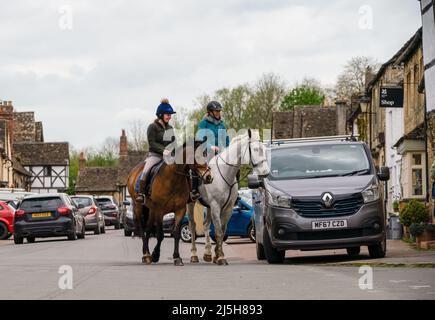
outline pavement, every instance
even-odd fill
[[[310,300],[337,299],[414,299],[435,300],[435,268],[409,268],[413,264],[434,262],[434,251],[416,251],[400,241],[390,242],[388,255],[386,259],[369,260],[365,248],[357,259],[347,257],[345,250],[318,251],[309,252],[287,251],[285,263],[273,266],[264,261],[256,261],[255,244],[246,239],[230,238],[223,247],[229,263],[226,267],[203,262],[204,238],[199,239],[198,249],[200,264],[190,264],[190,244],[180,243],[180,253],[185,263],[184,267],[174,267],[172,260],[173,238],[165,238],[159,263],[148,265],[141,264],[141,241],[137,238],[124,237],[123,230],[108,229],[105,235],[93,235],[90,231],[84,240],[69,241],[63,238],[38,239],[32,244],[15,245],[12,240],[0,241],[0,299],[59,299],[63,300],[76,299],[133,299],[240,300],[299,299]],[[64,277],[69,267],[71,271],[71,288],[65,286]],[[371,278],[369,287],[361,287],[361,282],[367,271]],[[361,268],[357,264],[371,264],[384,262],[383,267]],[[150,239],[150,246],[154,247],[155,239]],[[399,261],[403,265],[389,266]]]

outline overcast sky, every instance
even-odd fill
[[[168,97],[174,107],[192,108],[197,97],[204,93],[210,93],[221,87],[253,82],[264,73],[275,72],[290,85],[304,77],[315,77],[325,85],[332,85],[347,60],[358,55],[372,56],[382,62],[388,60],[413,34],[421,25],[418,0],[285,1],[281,0],[190,0],[68,1],[18,0],[1,2],[0,10],[0,100],[12,100],[17,111],[35,111],[36,120],[43,121],[45,141],[68,141],[76,148],[101,144],[107,136],[119,137],[122,127],[128,130],[130,121],[137,119],[152,120],[161,97]],[[370,28],[370,9],[374,16]]]

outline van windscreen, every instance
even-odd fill
[[[299,179],[329,177],[368,174],[370,173],[370,164],[364,149],[362,145],[356,144],[330,144],[326,145],[292,146],[272,149],[269,159],[271,172],[268,178],[272,180],[291,179]]]

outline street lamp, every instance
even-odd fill
[[[369,132],[368,139],[370,149],[371,151],[372,132],[372,122],[371,115],[377,113],[368,111],[371,100],[367,95],[362,95],[359,100],[359,104],[361,111],[362,114],[368,114],[369,116]]]

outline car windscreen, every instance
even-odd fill
[[[269,161],[271,172],[268,178],[271,180],[296,179],[316,178],[353,175],[361,175],[370,173],[370,164],[365,151],[361,144],[326,144],[324,145],[292,146],[272,149]]]
[[[91,199],[86,197],[73,197],[72,199],[77,205],[81,204],[85,207],[92,206],[93,203]]]
[[[97,198],[96,201],[100,204],[111,204],[112,202],[112,200],[108,198]]]
[[[25,199],[24,198],[19,208],[25,210],[43,208],[41,209],[50,208],[57,208],[62,206],[63,204],[62,200],[58,197],[49,197],[45,198]]]

